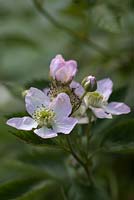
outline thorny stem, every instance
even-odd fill
[[[82,36],[78,33],[74,31],[68,27],[58,21],[52,16],[51,16],[47,10],[46,12],[46,8],[45,10],[42,5],[42,1],[40,0],[33,0],[35,6],[38,11],[44,16],[53,24],[58,28],[63,30],[79,40],[81,42],[85,44],[86,45],[91,47],[92,46],[96,51],[100,53],[105,57],[105,56],[109,56],[109,53],[108,55],[107,50],[95,43],[90,39],[84,36],[84,37]]]
[[[70,149],[71,153],[73,156],[77,161],[84,169],[86,173],[90,184],[93,184],[93,179],[92,178],[87,164],[83,162],[83,159],[82,161],[80,157],[79,159],[79,157],[74,150],[72,146],[71,139],[70,141],[70,136],[69,135],[65,138],[67,138],[67,142]]]

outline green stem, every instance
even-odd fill
[[[76,38],[81,42],[90,47],[93,47],[96,51],[100,53],[105,57],[105,56],[109,56],[109,53],[108,55],[107,50],[95,43],[90,39],[86,37],[81,36],[80,34],[74,31],[68,27],[58,21],[54,17],[49,14],[49,12],[44,9],[40,0],[33,0],[35,6],[38,11],[44,16],[53,24],[58,28],[63,30],[71,35],[75,38]]]
[[[80,98],[80,100],[84,100],[83,99],[87,93],[87,92],[86,90]]]
[[[91,173],[90,172],[87,164],[82,161],[84,160],[80,160],[82,159],[77,155],[72,146],[71,139],[70,141],[70,136],[69,135],[65,138],[67,138],[67,142],[70,149],[70,151],[73,156],[77,161],[84,169],[87,175],[89,182],[89,183],[93,184],[93,179],[92,181]]]
[[[88,161],[90,161],[94,156],[95,155],[98,153],[103,152],[103,148],[99,148],[97,149],[88,155]]]

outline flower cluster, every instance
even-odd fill
[[[89,108],[91,112],[92,119],[99,118],[112,118],[112,115],[126,114],[130,112],[130,108],[124,103],[114,102],[108,103],[108,99],[112,92],[113,83],[109,78],[101,80],[97,82],[95,76],[89,76],[83,79],[82,84],[78,83],[73,80],[77,72],[77,63],[73,60],[65,61],[61,55],[57,55],[50,63],[50,67],[51,87],[46,89],[42,91],[36,88],[31,87],[26,93],[25,98],[26,109],[30,116],[19,118],[12,118],[7,121],[7,124],[17,129],[22,130],[33,130],[34,133],[43,138],[50,138],[58,136],[58,133],[69,134],[73,129],[77,123],[90,123],[86,113]]]

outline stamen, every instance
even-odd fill
[[[104,98],[100,93],[96,92],[89,92],[87,96],[87,104],[94,107],[99,108],[104,106],[107,104],[107,100],[106,102]]]
[[[42,107],[37,108],[37,109],[33,114],[33,118],[36,120],[40,127],[44,126],[44,125],[48,127],[49,128],[51,128],[53,120],[54,120],[55,114],[53,110],[43,107],[45,106],[43,104]]]

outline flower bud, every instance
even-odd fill
[[[87,76],[89,77],[85,77],[82,82],[82,85],[86,91],[91,92],[95,91],[97,88],[97,82],[95,77],[93,76]]]
[[[62,83],[67,83],[71,82],[75,75],[76,75],[77,69],[77,65],[76,61],[73,60],[65,61],[61,55],[57,55],[54,59],[53,58],[50,64],[50,75],[53,79]]]

